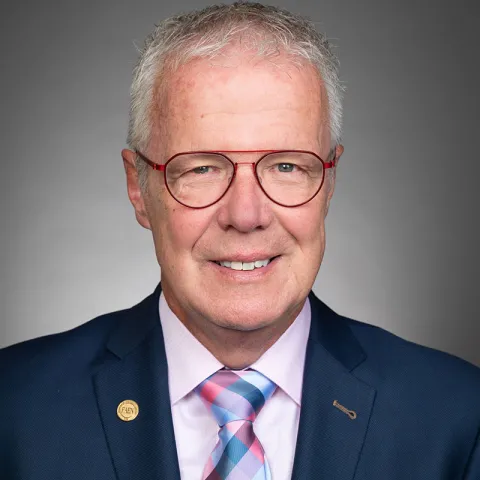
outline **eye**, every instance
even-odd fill
[[[210,166],[201,166],[194,168],[192,171],[195,173],[199,174],[203,174],[208,173],[211,168]]]
[[[291,163],[279,163],[278,165],[277,163],[278,171],[286,173],[290,173],[293,172],[296,166],[297,165],[295,165]]]

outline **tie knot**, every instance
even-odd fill
[[[200,396],[207,408],[211,410],[219,425],[221,427],[227,423],[237,420],[247,420],[253,422],[263,407],[265,403],[274,393],[276,386],[272,381],[258,372],[253,370],[235,371],[222,369],[213,374],[201,383],[194,391]]]

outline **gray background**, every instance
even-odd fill
[[[309,16],[333,39],[342,63],[342,77],[348,88],[345,104],[345,153],[339,166],[337,187],[327,223],[327,252],[314,290],[338,312],[380,326],[410,340],[448,351],[480,365],[479,238],[479,163],[477,151],[480,134],[479,1],[310,0],[306,1],[281,1],[280,5]],[[137,225],[127,197],[120,151],[125,144],[130,76],[137,55],[134,43],[140,44],[155,22],[179,11],[204,6],[206,2],[181,0],[174,5],[146,0],[114,1],[25,1],[1,7],[1,140],[0,267],[0,346],[76,326],[102,313],[131,306],[152,291],[160,277],[149,232]]]

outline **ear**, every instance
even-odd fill
[[[331,175],[329,175],[329,189],[327,197],[326,208],[326,215],[328,212],[329,205],[335,189],[336,171],[338,164],[340,158],[344,151],[343,145],[338,144],[335,149],[335,166],[333,170]]]
[[[336,165],[338,164],[340,158],[344,151],[344,149],[343,145],[339,144],[336,147],[335,151]]]
[[[140,187],[137,169],[135,164],[136,154],[134,151],[127,149],[123,149],[121,153],[123,160],[127,183],[127,189],[129,198],[134,208],[137,221],[142,226],[147,229],[151,230],[150,222],[146,211],[144,197]]]

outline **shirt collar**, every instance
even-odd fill
[[[294,321],[290,326],[282,335],[251,367],[266,376],[276,384],[300,406],[302,393],[306,348],[310,330],[311,318],[311,311],[308,297],[301,311]]]
[[[189,393],[204,380],[224,366],[197,340],[172,311],[168,305],[162,291],[159,301],[159,314],[164,338],[168,369],[169,385],[171,405],[176,403]],[[260,372],[274,382],[300,406],[301,398],[306,348],[310,329],[311,315],[309,299],[307,298],[302,310],[295,320],[276,342],[250,367]]]
[[[173,405],[189,393],[204,380],[224,366],[198,341],[172,311],[168,305],[162,291],[159,301],[159,313],[164,339],[168,368],[169,386],[171,405]]]

